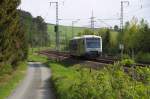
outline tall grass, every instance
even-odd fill
[[[15,89],[18,84],[23,78],[26,72],[27,67],[27,63],[25,62],[21,62],[20,64],[19,62],[18,68],[17,66],[16,70],[14,70],[8,73],[3,74],[3,76],[0,76],[0,99],[6,99],[6,97],[10,95],[13,89]]]
[[[50,66],[52,70],[52,80],[56,89],[58,99],[149,99],[150,97],[150,68],[139,68],[135,69],[133,74],[133,69],[128,71],[132,73],[125,73],[123,67],[120,63],[117,63],[113,65],[108,66],[108,67],[98,71],[94,70],[90,71],[89,69],[82,68],[82,66],[69,67],[69,68],[64,67],[64,65],[60,65],[59,63],[54,62],[50,62]],[[136,75],[137,78],[142,78],[137,80],[134,76]]]

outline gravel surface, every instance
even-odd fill
[[[48,67],[46,67],[40,63],[38,62],[29,62],[29,66],[27,74],[25,78],[20,84],[17,88],[12,94],[12,95],[7,98],[8,99],[56,99],[53,92],[52,91],[53,88],[52,87],[50,83],[50,81],[51,73]]]

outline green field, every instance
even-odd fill
[[[61,48],[65,47],[63,46],[67,44],[65,43],[69,43],[68,42],[72,37],[72,27],[70,26],[60,26],[59,28],[60,38]],[[48,31],[50,38],[51,43],[50,41],[50,43],[52,48],[56,47],[53,45],[55,45],[56,33],[54,31],[54,25],[52,24],[48,24]],[[81,32],[86,28],[82,27],[74,27],[74,35],[77,36],[79,32]]]
[[[70,39],[72,36],[72,27],[70,26],[60,26],[62,25],[59,26],[60,36],[61,40],[65,38],[65,36],[69,37]],[[52,40],[55,39],[54,36],[55,38],[54,25],[52,24],[48,24],[48,31],[50,35]],[[86,27],[74,27],[74,34],[76,37],[78,33],[83,31],[85,28]]]

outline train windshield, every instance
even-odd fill
[[[100,48],[100,38],[86,38],[86,42],[87,48]]]

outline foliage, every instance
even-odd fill
[[[0,76],[3,76],[5,74],[11,74],[13,71],[12,66],[10,64],[6,64],[2,66],[1,66],[0,70],[1,68],[0,72]]]
[[[18,62],[23,60],[27,58],[27,53],[28,47],[27,45],[25,33],[20,23],[17,8],[19,6],[20,2],[20,0],[2,0],[0,4],[0,71],[0,73],[2,69],[1,68],[6,68],[2,66],[6,66],[7,69],[7,65],[4,64],[9,64],[8,67],[9,67],[11,64],[12,68],[16,68]]]
[[[135,19],[137,18],[132,18],[134,19],[129,23],[129,22],[126,24],[123,36],[123,43],[125,46],[125,51],[129,53],[129,54],[133,52],[134,50],[134,53],[137,53],[141,51],[144,52],[149,52],[150,50],[150,30],[148,24],[147,25],[146,21],[142,20],[141,21],[139,24],[137,20]]]
[[[19,63],[24,60],[27,59],[28,49],[27,41],[26,37],[25,32],[20,21],[19,12],[18,14],[17,7],[19,6],[20,2],[20,0],[2,0],[0,3],[0,99],[3,99],[7,97],[5,96],[8,96],[16,86],[16,85],[20,80],[23,77],[26,65],[26,63],[25,62]]]
[[[121,64],[124,66],[131,66],[135,64],[135,61],[131,59],[125,59],[121,61]]]
[[[47,23],[45,23],[43,18],[41,16],[37,16],[35,19],[29,12],[27,12],[20,10],[19,10],[21,21],[21,22],[26,34],[26,38],[28,38],[28,44],[32,47],[47,46],[49,45],[49,37],[50,37],[47,31]]]
[[[139,52],[136,57],[136,61],[146,63],[148,63],[146,64],[150,63],[150,53],[147,53]]]
[[[55,88],[57,94],[57,98],[62,99],[149,99],[150,95],[150,68],[137,67],[128,69],[128,73],[125,72],[123,67],[124,63],[123,62],[117,63],[113,65],[110,65],[100,70],[95,70],[82,67],[84,66],[79,65],[75,65],[71,67],[65,67],[65,64],[60,63],[53,61],[49,61],[45,58],[42,59],[46,62],[47,60],[47,65],[49,65],[52,71],[52,81]],[[131,60],[127,60],[128,62],[132,64]],[[38,57],[40,56],[35,56]],[[40,60],[35,60],[38,61]]]
[[[134,72],[136,79],[137,80],[149,86],[150,84],[150,68],[136,67],[135,72],[134,70],[135,74]]]
[[[36,53],[30,53],[28,56],[28,61],[33,62],[40,62],[44,63],[47,62],[47,57],[43,56],[40,55],[40,56]]]
[[[120,58],[123,59],[131,59],[131,57],[127,54],[122,54],[124,55]]]
[[[78,35],[78,36],[87,35],[94,35],[94,32],[93,31],[89,29],[85,29],[81,34],[81,31]]]
[[[3,76],[0,75],[0,99],[6,99],[12,92],[18,84],[20,81],[21,80],[22,80],[26,72],[25,72],[27,68],[27,63],[25,62],[20,62],[18,65],[18,66],[14,72],[8,73],[3,74]]]
[[[103,51],[104,53],[108,53],[109,51],[108,50],[110,49],[108,49],[110,45],[110,31],[108,29],[103,37],[102,35],[103,41]]]
[[[65,65],[60,65],[59,63],[53,62],[51,60],[50,64],[49,64],[51,68],[53,73],[52,76],[52,80],[56,89],[58,96],[59,99],[148,99],[150,96],[150,89],[149,85],[150,81],[150,75],[149,77],[150,71],[150,69],[148,68],[137,68],[134,73],[136,74],[138,79],[133,78],[135,77],[130,76],[124,72],[123,66],[119,63],[117,63],[113,65],[108,66],[108,67],[101,70],[91,70],[84,68],[81,67],[83,66],[72,67],[68,67],[70,68],[62,67]]]
[[[114,28],[115,31],[119,32],[120,30],[118,25],[115,25]]]

